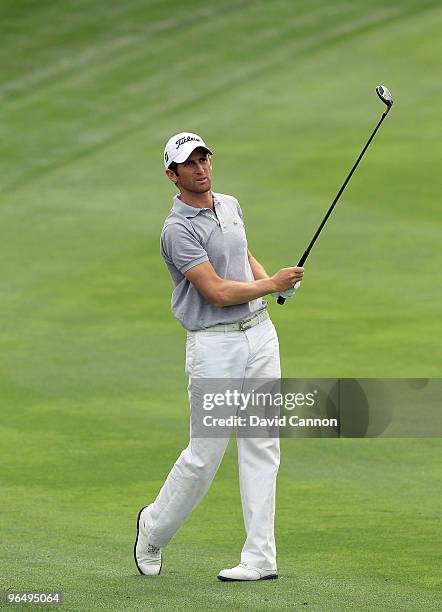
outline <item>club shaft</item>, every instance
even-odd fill
[[[388,113],[391,107],[388,107],[386,111],[383,113],[381,118],[369,138],[356,161],[338,192],[322,221],[311,241],[302,256],[297,265],[298,267],[302,267],[309,256],[310,252],[337,203],[344,190],[360,162],[367,149]],[[286,299],[280,296],[277,301],[278,304],[283,305]]]

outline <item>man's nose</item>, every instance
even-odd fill
[[[204,167],[203,163],[199,162],[196,162],[195,168],[198,173],[203,172],[204,172]]]

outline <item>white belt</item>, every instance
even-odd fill
[[[219,324],[206,328],[196,331],[209,332],[215,332],[222,331],[226,332],[235,331],[244,331],[253,327],[257,325],[270,317],[266,309],[257,315],[252,318],[248,320],[236,323],[224,324]]]

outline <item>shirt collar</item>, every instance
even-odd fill
[[[209,210],[206,208],[197,208],[189,205],[185,203],[176,195],[173,199],[173,204],[172,211],[188,218],[190,217],[194,217],[199,214],[203,210]],[[213,194],[214,203],[218,203],[217,197]]]

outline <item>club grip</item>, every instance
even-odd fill
[[[286,301],[284,297],[280,296],[279,296],[277,300],[277,302],[279,305],[283,305],[285,302]]]

